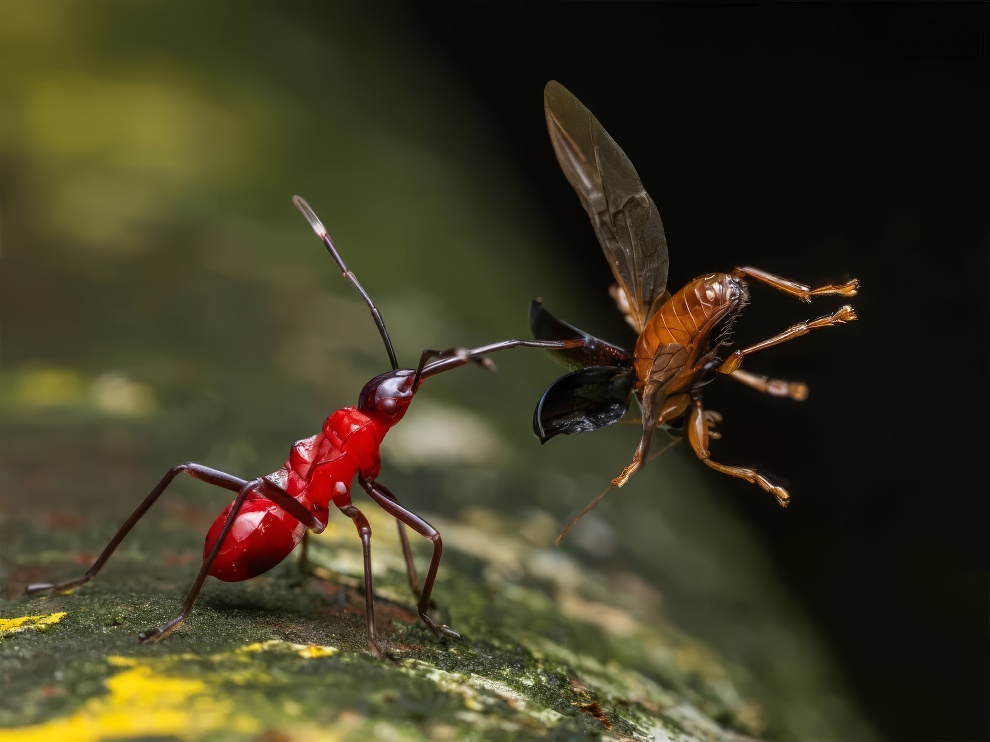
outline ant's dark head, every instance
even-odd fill
[[[367,383],[360,393],[358,404],[358,409],[368,415],[379,418],[390,426],[395,424],[403,417],[416,390],[413,385],[416,379],[416,371],[409,369],[399,369],[381,374]]]

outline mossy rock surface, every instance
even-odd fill
[[[137,633],[168,620],[177,610],[196,570],[190,559],[167,569],[128,554],[113,561],[95,580],[71,593],[17,599],[4,605],[0,656],[7,689],[0,714],[5,740],[149,738],[218,739],[332,739],[362,736],[381,739],[487,739],[509,737],[705,740],[760,739],[762,728],[760,705],[740,693],[730,672],[714,652],[673,628],[663,617],[661,595],[630,573],[602,573],[578,564],[561,549],[535,543],[532,517],[528,529],[485,510],[474,510],[464,523],[437,523],[449,542],[436,591],[437,615],[465,634],[464,641],[438,640],[418,621],[388,518],[374,515],[376,608],[393,657],[381,661],[368,652],[360,580],[360,548],[346,521],[314,540],[309,551],[315,574],[306,577],[296,564],[285,564],[250,582],[227,585],[210,580],[186,625],[159,645],[138,645]],[[66,552],[45,567],[60,574],[85,555]]]

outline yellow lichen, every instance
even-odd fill
[[[320,657],[327,657],[335,654],[339,651],[336,647],[307,644],[300,644],[278,640],[272,640],[264,642],[258,642],[246,645],[237,650],[238,653],[254,653],[280,647],[289,648],[301,657],[308,659]]]
[[[6,619],[0,619],[0,639],[15,633],[29,629],[44,630],[49,626],[58,622],[66,615],[65,611],[44,615],[25,616]]]
[[[107,657],[108,664],[122,671],[106,680],[107,694],[89,700],[68,716],[32,726],[3,730],[2,742],[32,742],[62,738],[80,742],[148,737],[163,737],[181,739],[197,739],[217,732],[254,734],[261,731],[261,722],[238,711],[233,703],[217,697],[214,686],[217,681],[243,683],[247,680],[240,665],[252,654],[285,648],[306,659],[333,655],[338,651],[335,647],[298,644],[280,641],[247,644],[231,652],[199,657],[186,653],[147,659],[118,656]],[[178,667],[184,660],[211,660],[224,669],[217,673],[199,671],[196,677],[182,675]],[[13,627],[53,623],[65,614],[29,617],[6,619],[0,625],[9,624]],[[255,674],[250,678],[254,683],[266,679]]]
[[[258,721],[234,715],[231,704],[216,698],[202,682],[196,679],[172,677],[136,660],[116,657],[112,663],[119,666],[128,665],[132,667],[106,680],[108,695],[91,699],[69,716],[38,725],[4,731],[4,742],[30,742],[63,738],[80,742],[141,737],[159,737],[194,738],[210,731],[231,730],[249,733],[258,730]]]

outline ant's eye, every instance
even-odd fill
[[[390,414],[394,412],[396,408],[396,402],[393,398],[388,398],[381,401],[380,405],[380,409],[385,413]]]

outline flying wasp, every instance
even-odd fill
[[[731,273],[711,273],[695,278],[672,295],[667,289],[669,263],[668,248],[660,215],[628,158],[591,112],[573,95],[555,80],[545,85],[544,106],[550,138],[560,166],[584,206],[616,281],[609,291],[638,337],[632,354],[553,317],[537,299],[530,306],[530,323],[536,339],[585,339],[583,347],[552,351],[575,370],[553,382],[542,395],[534,413],[534,431],[543,443],[557,435],[595,430],[621,420],[635,397],[642,414],[642,436],[631,461],[610,484],[621,488],[647,460],[657,427],[683,427],[694,453],[710,468],[757,485],[774,496],[781,506],[787,506],[791,497],[785,488],[757,469],[723,464],[711,459],[708,440],[720,437],[715,428],[722,416],[702,406],[703,388],[720,375],[727,375],[762,392],[798,400],[808,397],[807,385],[751,374],[740,367],[747,356],[816,330],[856,320],[854,309],[847,304],[831,314],[793,325],[782,332],[746,348],[731,350],[730,329],[749,299],[749,282],[760,282],[807,303],[817,296],[855,296],[859,280],[815,288],[751,267],[735,267]],[[561,536],[605,495],[608,488],[571,521]]]

